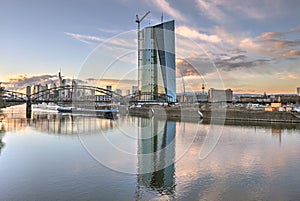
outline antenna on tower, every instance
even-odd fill
[[[163,23],[163,13],[162,11],[161,19],[161,23]]]
[[[204,83],[203,85],[202,83],[202,93],[204,93],[205,87]]]
[[[61,75],[61,66],[58,74],[58,79],[60,79]]]

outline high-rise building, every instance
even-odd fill
[[[138,86],[132,86],[132,94],[136,94],[138,90]]]
[[[29,96],[31,95],[31,86],[27,86],[26,89],[26,95]]]
[[[40,100],[44,100],[49,98],[49,94],[47,92],[48,88],[49,88],[47,84],[45,85],[37,84],[33,86],[33,91],[34,99]],[[29,92],[30,91],[27,91],[27,95]],[[30,88],[26,89],[29,90],[30,90]]]
[[[112,91],[112,86],[111,85],[107,85],[106,88],[106,90]]]
[[[114,92],[117,94],[122,95],[122,90],[120,89],[116,89]]]
[[[140,45],[141,53],[140,57],[141,61],[140,72],[141,85],[139,90],[141,90],[141,94],[140,101],[165,101],[176,102],[176,75],[175,52],[175,43],[174,24],[174,20],[166,22],[157,25],[144,28],[140,33],[141,37]]]
[[[300,86],[299,88],[298,86],[297,91],[298,96],[300,96]]]
[[[59,98],[60,99],[64,99],[66,98],[66,94],[67,94],[65,89],[64,88],[66,85],[66,80],[62,78],[61,72],[59,72],[58,77],[58,89],[59,87],[58,91],[59,95],[58,94]]]

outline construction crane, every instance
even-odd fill
[[[136,23],[138,23],[138,31],[140,31],[140,24],[143,20],[150,12],[149,10],[140,20],[138,15],[136,15]]]
[[[149,10],[140,20],[138,15],[136,15],[136,22],[138,25],[138,94],[140,94],[141,90],[141,65],[140,50],[140,39],[141,41],[140,34],[140,24],[143,20],[150,12]],[[138,96],[139,98],[137,99],[140,99],[140,95]]]

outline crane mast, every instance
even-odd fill
[[[141,41],[140,34],[140,24],[144,19],[150,12],[149,10],[148,12],[143,15],[141,19],[140,20],[138,15],[136,15],[136,22],[138,25],[138,31],[137,35],[138,39],[138,92],[137,90],[138,96],[138,100],[140,100],[141,88],[141,59],[140,55],[141,55],[140,45]]]

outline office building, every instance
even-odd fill
[[[138,88],[138,86],[132,86],[132,94],[137,94]]]
[[[106,88],[106,90],[111,91],[112,91],[112,86],[111,85],[107,85]]]
[[[211,88],[210,90],[209,88],[208,95],[208,102],[232,102],[233,98],[233,91],[230,89],[223,90]]]
[[[141,73],[140,81],[141,85],[140,88],[141,92],[140,101],[161,101],[176,102],[176,75],[175,52],[175,43],[174,24],[174,20],[166,22],[157,25],[144,28],[140,33],[141,35],[141,39],[140,43],[141,53],[140,57],[141,61],[140,71]]]
[[[117,89],[113,92],[116,94],[122,95],[122,90],[121,89]]]

